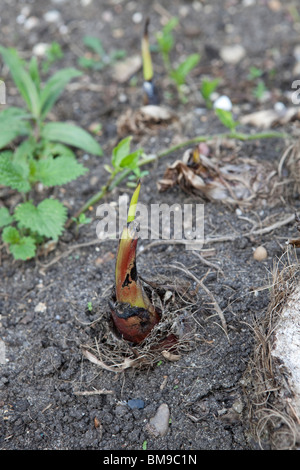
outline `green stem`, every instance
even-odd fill
[[[141,167],[147,164],[153,163],[159,159],[171,154],[172,153],[185,147],[199,143],[210,141],[214,139],[235,139],[243,141],[247,141],[270,138],[277,138],[284,139],[289,137],[287,134],[275,131],[268,131],[259,133],[251,134],[237,133],[239,132],[232,131],[232,132],[210,135],[205,135],[197,137],[184,141],[161,152],[156,155],[144,158],[137,163],[137,167]],[[101,200],[106,194],[110,192],[122,182],[125,178],[131,174],[132,169],[126,169],[126,170],[112,174],[107,183],[102,189],[86,202],[76,213],[73,217],[77,218],[81,213],[85,212],[88,208]],[[73,223],[72,219],[69,219],[66,225],[67,228]]]

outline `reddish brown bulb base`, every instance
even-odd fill
[[[128,304],[120,304],[111,302],[110,304],[112,317],[115,327],[124,339],[135,344],[141,343],[149,334],[153,328],[160,320],[160,314],[156,311],[150,312],[143,308],[139,307],[132,307]]]

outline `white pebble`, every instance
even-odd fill
[[[227,46],[223,46],[220,51],[220,56],[225,63],[232,64],[236,64],[244,58],[246,54],[246,50],[243,46],[239,44],[234,44],[236,45]]]
[[[57,10],[50,10],[44,14],[44,20],[50,23],[54,23],[60,20],[61,16],[60,12]]]
[[[49,48],[49,44],[45,43],[38,43],[33,47],[33,51],[32,49],[33,54],[39,57],[43,57],[45,54],[48,48]]]
[[[227,111],[231,111],[232,109],[232,103],[230,99],[225,95],[222,95],[215,101],[213,106],[214,106],[215,109],[221,109]]]
[[[143,17],[142,13],[138,12],[137,12],[135,13],[134,13],[132,17],[132,21],[136,24],[138,24],[142,22],[143,18]]]
[[[40,303],[37,304],[34,310],[35,312],[40,313],[44,313],[46,311],[47,307],[45,303],[40,302]]]
[[[24,24],[24,28],[27,30],[30,30],[37,26],[39,22],[39,19],[37,17],[31,16],[26,20]]]

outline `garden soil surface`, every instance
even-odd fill
[[[200,250],[186,250],[185,245],[167,240],[140,240],[137,262],[138,274],[150,281],[161,275],[171,281],[189,283],[189,297],[181,299],[181,312],[191,325],[191,340],[182,351],[156,357],[152,364],[141,364],[116,372],[103,368],[100,361],[111,365],[110,358],[101,356],[101,322],[109,322],[105,315],[114,275],[117,240],[98,241],[96,209],[102,203],[118,204],[119,196],[132,193],[125,180],[87,213],[93,221],[76,229],[74,225],[67,228],[54,249],[26,262],[15,261],[3,245],[1,251],[0,274],[0,324],[1,350],[0,381],[0,448],[4,450],[250,450],[271,448],[267,436],[258,442],[251,416],[251,386],[247,373],[256,339],[253,330],[254,323],[262,318],[268,308],[273,268],[285,252],[288,239],[298,235],[293,217],[299,207],[298,193],[282,182],[262,197],[258,192],[250,206],[206,200],[176,185],[165,192],[158,192],[157,182],[163,178],[167,166],[182,157],[188,145],[143,168],[149,171],[143,178],[140,202],[148,206],[155,203],[204,203],[204,230],[207,241]],[[140,56],[140,44],[145,18],[150,17],[149,42],[155,47],[155,35],[172,15],[179,18],[171,60],[174,65],[193,52],[201,53],[201,61],[189,75],[185,83],[186,103],[179,101],[175,87],[166,74],[160,54],[152,47],[156,82],[161,94],[161,105],[175,113],[174,121],[121,132],[117,121],[129,110],[138,110],[143,103],[141,67],[129,69],[128,78],[116,73],[115,64],[110,63],[101,70],[83,69],[83,76],[69,84],[52,111],[51,120],[74,122],[89,131],[98,130],[96,137],[103,149],[102,158],[78,152],[78,159],[91,171],[66,186],[34,193],[35,202],[52,193],[67,206],[70,217],[105,184],[109,175],[103,166],[110,163],[112,149],[122,137],[133,135],[132,146],[152,155],[199,136],[227,132],[212,109],[207,109],[199,91],[203,77],[220,78],[217,94],[229,96],[237,121],[250,112],[282,106],[294,106],[291,101],[292,82],[296,79],[299,56],[299,9],[296,2],[275,0],[178,1],[74,0],[31,1],[3,0],[0,5],[1,45],[16,48],[24,59],[56,40],[65,54],[50,67],[48,74],[67,66],[78,67],[78,59],[89,52],[82,43],[85,35],[98,36],[107,54],[122,49],[128,57]],[[279,162],[290,141],[281,137],[249,141],[221,140],[206,143],[212,155],[233,164],[236,158],[249,158],[277,172]],[[150,432],[149,422],[163,403],[170,412],[163,434]],[[2,77],[6,85],[6,105],[23,105],[7,69],[3,65]],[[14,192],[1,187],[1,204],[11,209],[20,201]],[[299,122],[294,120],[276,128],[295,139],[299,133]],[[262,94],[255,93],[259,79],[249,75],[251,66],[261,70],[265,89]],[[259,245],[266,249],[266,257],[259,261],[252,256]],[[258,132],[263,129],[239,125],[238,131],[248,133]],[[95,364],[83,353],[87,350],[92,353]],[[224,46],[231,46],[227,57]]]

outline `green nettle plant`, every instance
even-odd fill
[[[156,35],[156,39],[158,44],[158,48],[162,56],[163,61],[167,72],[170,78],[175,84],[181,101],[186,102],[186,98],[183,92],[183,85],[185,85],[188,74],[196,67],[199,62],[201,57],[198,53],[194,53],[189,55],[180,63],[175,67],[172,64],[171,60],[170,55],[175,43],[174,37],[172,33],[173,29],[177,26],[178,22],[178,18],[174,17],[169,20],[169,21],[164,27],[161,32]]]
[[[25,260],[34,256],[38,245],[48,239],[57,240],[62,233],[67,216],[67,211],[61,202],[52,198],[45,198],[36,206],[31,199],[33,190],[38,182],[47,188],[62,185],[74,180],[89,170],[77,161],[74,151],[69,147],[74,147],[95,155],[102,155],[102,150],[99,144],[88,132],[73,124],[62,122],[47,122],[48,115],[67,84],[72,79],[82,75],[78,70],[71,68],[62,69],[55,73],[42,86],[37,60],[34,56],[28,64],[22,61],[14,49],[6,49],[0,45],[0,53],[11,74],[15,84],[25,103],[25,108],[17,107],[8,107],[0,112],[0,185],[9,187],[23,194],[23,202],[18,204],[12,215],[5,206],[0,209],[0,225],[3,229],[2,238],[15,259]],[[11,150],[14,143],[15,149]]]

